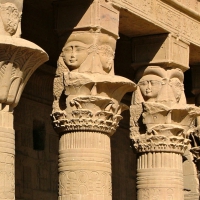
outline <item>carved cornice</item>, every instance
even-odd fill
[[[187,6],[174,0],[173,1],[165,0],[147,0],[149,1],[143,0],[140,1],[136,0],[112,0],[112,3],[119,8],[127,10],[136,15],[146,20],[150,21],[156,25],[173,34],[178,36],[183,39],[199,46],[200,44],[200,40],[199,36],[200,32],[200,24],[199,20],[200,20],[199,14],[195,11],[193,11]],[[189,1],[193,4],[194,2]]]

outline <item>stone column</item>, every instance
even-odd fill
[[[48,60],[46,53],[38,46],[26,40],[20,38],[21,31],[20,29],[20,25],[23,1],[19,0],[5,1],[0,1],[0,92],[0,160],[0,199],[5,200],[11,200],[15,199],[15,177],[14,173],[15,169],[14,165],[15,153],[15,132],[13,128],[13,109],[17,106],[22,92],[24,88],[26,83],[32,74],[36,69],[40,65],[44,62]]]
[[[137,70],[136,80],[137,82],[137,90],[133,96],[131,110],[131,138],[134,146],[138,153],[137,185],[138,193],[138,200],[152,200],[156,199],[169,200],[184,200],[184,195],[182,157],[190,141],[188,138],[191,131],[191,126],[194,118],[200,114],[200,109],[192,105],[186,104],[186,102],[183,85],[184,76],[182,72],[188,69],[189,47],[187,43],[178,39],[171,35],[163,35],[151,36],[144,38],[137,38],[133,40],[134,54],[134,61],[133,65]]]
[[[78,1],[61,3],[58,1],[56,6],[59,10],[57,28],[59,34],[65,33],[68,37],[58,61],[58,66],[54,83],[54,99],[52,117],[54,128],[60,136],[59,149],[59,200],[77,199],[86,200],[112,200],[111,175],[111,162],[110,137],[115,131],[121,118],[120,113],[128,107],[120,103],[122,98],[125,93],[135,90],[135,84],[126,78],[114,75],[114,59],[116,40],[118,37],[118,12],[108,1],[94,1],[87,6],[87,2],[78,5]],[[84,12],[84,16],[80,15],[80,19],[75,19],[80,22],[74,27],[72,26],[73,22],[71,20],[68,27],[64,27],[67,18],[62,19],[63,13],[75,13],[79,14]],[[63,26],[59,26],[63,20]]]

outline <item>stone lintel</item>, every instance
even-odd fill
[[[55,27],[57,32],[60,36],[67,33],[68,32],[82,30],[90,30],[103,32],[108,33],[115,37],[115,38],[119,38],[118,37],[119,11],[111,5],[108,1],[104,0],[97,1],[97,0],[92,1],[90,0],[83,1],[81,0],[70,1],[63,0],[61,1],[55,1],[54,3],[54,7],[56,15],[56,22]]]
[[[166,32],[172,33],[188,41],[193,44],[200,45],[200,40],[199,36],[200,32],[200,21],[199,23],[200,16],[198,12],[199,6],[199,2],[195,1],[188,1],[188,4],[184,1],[154,0],[147,0],[149,1],[143,0],[140,1],[136,0],[112,0],[113,4],[126,12],[123,13],[120,18],[120,24],[123,24],[123,20],[127,20],[126,13],[129,13],[151,24],[151,30],[156,29],[157,33],[161,33],[162,29]],[[130,16],[130,20],[135,20],[131,22],[128,22],[134,26],[130,27],[129,26],[129,30],[121,26],[120,32],[126,35],[131,37],[136,36],[135,34],[136,32],[134,28],[136,24],[139,25],[141,24],[141,20],[136,20]],[[140,26],[140,30],[136,35],[146,35],[147,33],[146,28],[149,28],[145,26]]]
[[[170,34],[161,34],[157,35],[154,35],[142,37],[133,38],[132,43],[132,59],[133,61],[132,66],[136,69],[139,67],[143,66],[152,65],[158,65],[167,68],[171,67],[172,68],[178,68],[182,70],[182,71],[186,71],[189,67],[189,44],[186,42]]]

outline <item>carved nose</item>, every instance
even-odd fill
[[[76,50],[73,48],[72,47],[71,56],[73,58],[75,58]]]
[[[151,89],[151,84],[152,83],[148,82],[148,86],[147,89]]]

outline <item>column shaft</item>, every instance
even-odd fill
[[[171,199],[180,200],[184,199],[183,194],[183,179],[182,160],[182,156],[176,153],[160,152],[150,152],[139,155],[138,161],[137,178],[138,200],[150,200],[159,199],[162,195],[162,200],[166,200]]]
[[[13,113],[4,111],[0,111],[0,199],[12,200],[15,199],[15,178],[14,174],[15,168],[14,164],[15,148],[15,138],[13,126]]]
[[[79,199],[102,200],[111,200],[111,166],[110,143],[110,139],[107,135],[96,132],[75,132],[62,135],[60,139],[59,152],[59,200],[75,199]]]

